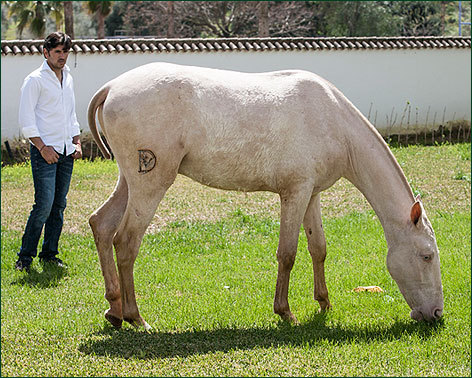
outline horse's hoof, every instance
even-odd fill
[[[148,332],[152,330],[152,328],[148,323],[143,320],[144,324],[143,325],[146,331],[148,331]]]
[[[332,309],[332,307],[330,303],[328,302],[320,302],[320,306],[319,313],[326,313],[328,311]]]
[[[105,313],[105,317],[116,329],[120,329],[122,326],[122,319],[119,318],[109,313],[108,310]]]
[[[141,317],[137,318],[139,319],[125,318],[124,319],[124,320],[136,328],[144,327],[145,331],[149,331],[153,328]]]
[[[279,314],[282,320],[291,324],[298,325],[299,323],[299,322],[295,316],[290,312],[285,312],[287,313]]]

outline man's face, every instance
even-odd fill
[[[63,69],[63,68],[66,63],[69,53],[69,49],[67,49],[62,45],[58,45],[57,47],[53,48],[50,50],[44,49],[44,55],[52,69]]]

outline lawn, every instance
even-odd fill
[[[409,309],[386,267],[386,244],[379,221],[362,195],[348,181],[340,180],[322,196],[324,226],[328,245],[326,276],[333,310],[320,315],[312,297],[313,284],[312,268],[304,234],[300,233],[299,253],[291,276],[289,298],[292,310],[300,322],[297,326],[283,323],[272,311],[277,265],[275,254],[278,240],[279,197],[270,193],[235,193],[206,188],[180,175],[168,192],[145,236],[135,266],[135,280],[138,305],[143,316],[153,328],[149,333],[126,326],[116,331],[104,321],[103,312],[108,308],[96,251],[87,218],[109,195],[114,187],[118,170],[113,161],[77,162],[69,195],[61,244],[61,257],[68,263],[69,269],[45,269],[35,260],[31,274],[16,272],[13,268],[21,237],[33,200],[32,181],[29,164],[4,167],[1,173],[2,203],[1,316],[1,376],[470,376],[471,326],[470,143],[429,147],[392,148],[414,191],[420,194],[435,231],[440,252],[445,304],[443,320],[433,325],[415,322],[409,318]],[[362,285],[378,285],[384,290],[380,293],[355,293],[352,289]]]

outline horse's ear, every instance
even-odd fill
[[[413,224],[416,226],[422,214],[422,208],[421,203],[418,197],[415,203],[413,205],[411,209],[410,218]]]

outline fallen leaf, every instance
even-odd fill
[[[360,286],[352,290],[355,292],[366,292],[364,291],[371,292],[383,292],[383,290],[378,286]]]

